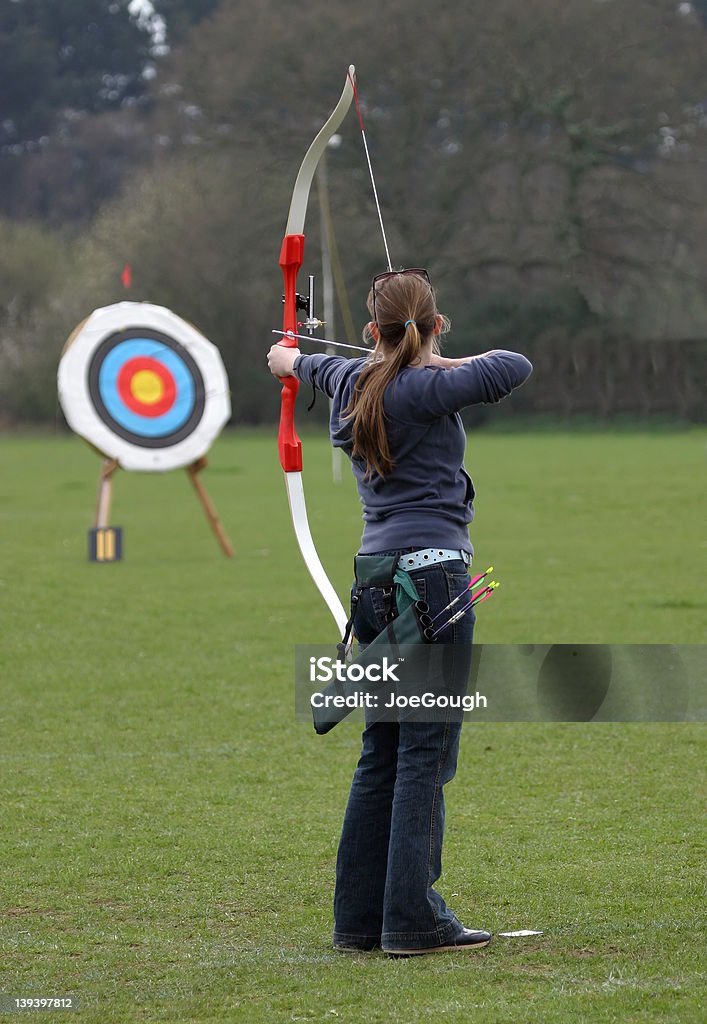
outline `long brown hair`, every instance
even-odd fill
[[[352,424],[353,457],[361,459],[367,464],[366,476],[370,477],[375,472],[383,478],[394,468],[389,446],[384,413],[384,395],[387,387],[402,369],[416,363],[420,356],[422,345],[434,334],[438,316],[434,291],[426,277],[416,273],[398,272],[375,280],[367,301],[368,310],[379,334],[371,361],[362,371],[357,380],[351,400],[345,411]],[[364,341],[373,341],[369,325],[364,329]],[[449,330],[448,318],[441,316],[441,331]],[[435,338],[433,350],[439,352]]]

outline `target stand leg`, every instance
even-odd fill
[[[89,561],[100,562],[113,562],[122,560],[123,547],[122,538],[122,527],[107,526],[112,498],[112,483],[113,475],[118,466],[117,460],[106,458],[103,462],[100,475],[96,513],[95,526],[88,531],[88,555]]]
[[[221,523],[213,503],[209,497],[203,484],[198,475],[207,465],[206,457],[202,457],[185,469],[189,478],[196,492],[210,526],[223,553],[228,557],[233,557],[234,550],[227,534]]]

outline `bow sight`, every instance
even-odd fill
[[[298,328],[304,328],[311,337],[315,330],[326,325],[326,321],[320,320],[314,313],[314,275],[308,275],[308,293],[306,296],[296,292],[295,295],[295,309],[306,312],[306,320],[297,322]],[[282,299],[283,305],[285,302],[285,296],[283,293]]]

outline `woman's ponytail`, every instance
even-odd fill
[[[374,305],[372,291],[369,295],[368,304],[369,311],[376,321],[378,336],[372,361],[363,369],[356,383],[351,401],[344,414],[351,420],[353,445],[352,457],[366,462],[366,475],[370,477],[375,472],[382,477],[388,476],[394,467],[388,442],[384,408],[384,397],[387,387],[404,368],[418,363],[424,342],[433,334],[438,319],[434,294],[428,281],[421,276],[410,274],[399,274],[389,278],[376,288]],[[443,317],[443,330],[450,323]],[[369,337],[366,329],[363,337]]]

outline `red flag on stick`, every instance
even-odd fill
[[[121,275],[121,281],[124,289],[129,290],[131,286],[132,280],[132,269],[130,263],[126,263],[123,268]]]

